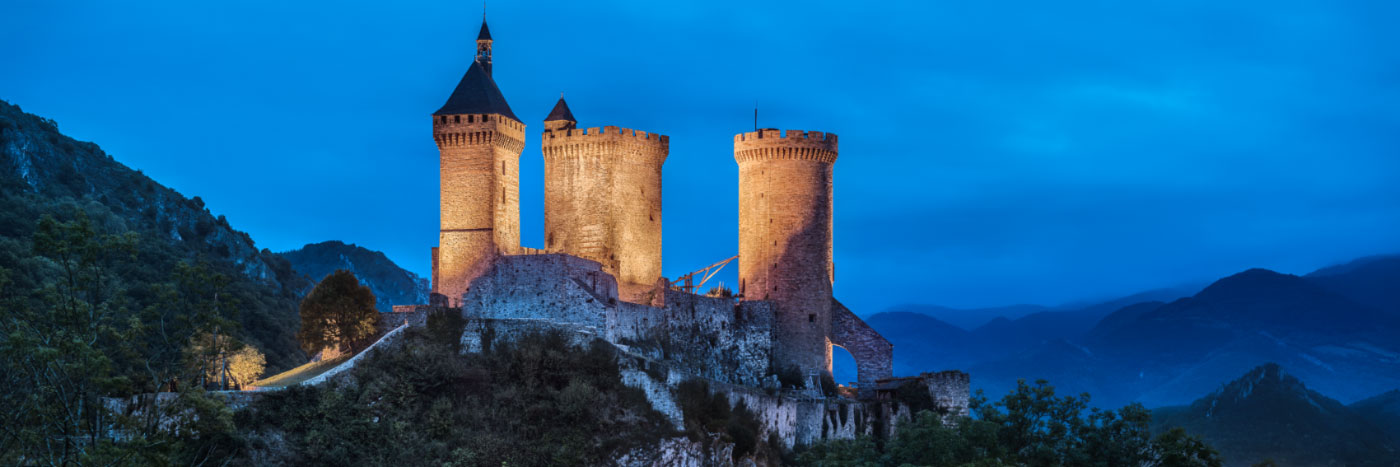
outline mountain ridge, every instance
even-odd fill
[[[376,307],[382,312],[390,312],[393,305],[427,304],[430,290],[428,280],[398,266],[382,252],[335,240],[305,245],[297,249],[276,253],[286,259],[297,272],[306,276],[313,284],[338,269],[350,270],[364,285],[370,287],[376,297]]]
[[[1269,458],[1281,466],[1337,464],[1371,466],[1391,465],[1400,460],[1400,444],[1352,409],[1308,387],[1275,363],[1266,363],[1229,382],[1187,406],[1167,407],[1154,410],[1153,424],[1156,432],[1179,426],[1202,437],[1220,451],[1229,465],[1249,465]]]

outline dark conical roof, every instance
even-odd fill
[[[479,33],[478,40],[492,40],[486,21],[483,17],[483,22]]]
[[[561,97],[548,115],[544,120],[545,122],[552,121],[562,120],[566,121],[577,122],[566,103],[563,97]]]
[[[473,61],[469,68],[445,104],[432,115],[475,114],[499,114],[520,121],[511,110],[504,97],[494,81],[483,69],[479,62]]]

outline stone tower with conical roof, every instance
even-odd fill
[[[484,18],[478,37],[475,58],[445,104],[433,114],[433,136],[440,153],[440,245],[433,249],[432,284],[434,294],[451,306],[456,306],[472,280],[484,273],[497,255],[515,253],[520,248],[519,157],[523,148],[525,126],[513,113],[492,77],[492,40]]]
[[[611,126],[581,129],[562,96],[545,120],[541,146],[545,164],[545,251],[577,256],[596,261],[617,278],[621,298],[628,301],[649,303],[658,300],[656,284],[661,277],[662,250],[661,195],[662,166],[668,154],[669,140],[667,136]]]

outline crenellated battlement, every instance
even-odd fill
[[[500,127],[517,131],[524,133],[526,128],[525,124],[508,117],[497,114],[458,114],[456,115],[439,115],[433,117],[434,130],[435,132],[452,129],[462,125],[470,126],[476,124],[494,124]]]
[[[543,154],[547,160],[562,157],[601,157],[658,164],[663,164],[669,152],[669,136],[614,126],[606,126],[600,128],[547,130],[543,132],[542,143]]]
[[[837,134],[816,131],[761,129],[759,131],[736,134],[734,138],[736,161],[740,163],[755,160],[807,160],[825,163],[834,163],[837,157],[838,149]]]
[[[554,130],[547,130],[542,133],[543,144],[557,144],[567,141],[594,141],[608,139],[637,139],[654,145],[669,146],[669,137],[665,135],[615,126],[605,126],[601,128],[593,127],[582,129],[578,128]]]
[[[437,116],[433,117],[433,137],[439,149],[468,145],[486,144],[500,147],[508,151],[517,152],[523,151],[525,124],[497,114],[462,114]]]
[[[828,144],[834,151],[837,143],[837,135],[833,133],[826,133],[818,131],[791,130],[781,131],[777,129],[761,129],[754,132],[748,132],[735,135],[735,144],[746,142],[753,143],[774,142],[778,140],[791,140],[805,141],[815,144]]]

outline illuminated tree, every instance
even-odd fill
[[[374,334],[379,317],[375,297],[369,288],[360,284],[354,274],[346,270],[338,270],[324,277],[302,301],[300,307],[301,327],[297,338],[309,354],[328,348],[347,349]]]

